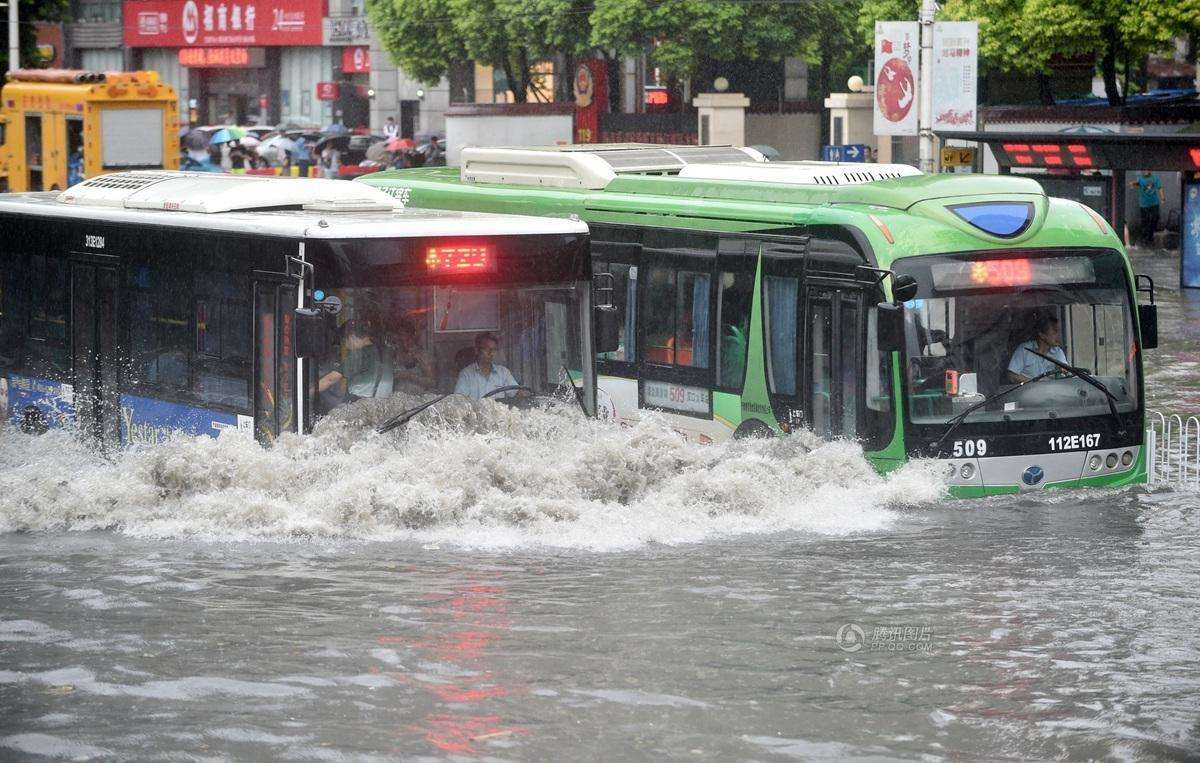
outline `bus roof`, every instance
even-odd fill
[[[329,239],[356,238],[397,238],[438,236],[586,234],[587,226],[578,220],[402,208],[392,196],[366,185],[347,181],[178,172],[122,172],[91,178],[61,193],[0,194],[0,213],[112,223],[205,229],[294,238]]]

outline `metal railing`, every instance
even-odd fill
[[[1147,456],[1147,480],[1150,485],[1167,485],[1181,487],[1200,488],[1200,417],[1192,416],[1185,418],[1177,414],[1167,415],[1158,412],[1148,411],[1145,445]]]

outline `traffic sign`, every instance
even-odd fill
[[[974,166],[975,160],[975,149],[967,147],[945,147],[941,149],[941,164],[945,167]]]
[[[846,145],[823,145],[822,150],[822,160],[832,162],[866,162],[869,150],[865,144],[850,144]]]

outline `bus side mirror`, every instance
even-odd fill
[[[1141,334],[1141,348],[1146,349],[1155,349],[1158,345],[1157,306],[1152,304],[1150,305],[1138,305],[1138,317]]]
[[[618,310],[614,307],[598,307],[594,309],[594,334],[595,352],[600,353],[609,353],[617,351],[620,346],[620,316]]]
[[[897,303],[905,303],[915,298],[918,291],[918,285],[914,277],[910,275],[904,274],[893,276],[892,283],[892,289],[893,301]]]
[[[901,304],[881,303],[877,305],[877,328],[879,350],[886,352],[897,352],[902,350],[904,345],[904,308]]]
[[[331,318],[321,309],[298,308],[294,311],[293,334],[293,348],[297,357],[319,357],[325,355],[332,343],[333,332],[331,325]]]

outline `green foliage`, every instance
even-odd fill
[[[742,3],[725,0],[665,0],[658,2],[643,0],[596,0],[591,18],[591,43],[596,47],[634,55],[648,52],[653,63],[668,77],[687,77],[694,73],[702,56],[718,61],[776,59],[802,52],[811,35],[817,32],[812,22],[812,9],[828,0],[794,0],[787,2]]]
[[[537,83],[533,67],[539,62],[561,52],[574,54],[585,45],[588,37],[588,6],[579,0],[367,0],[368,14],[384,45],[396,63],[421,82],[432,83],[447,74],[452,62],[471,59],[489,65],[508,74],[517,100],[523,100],[527,86]]]

